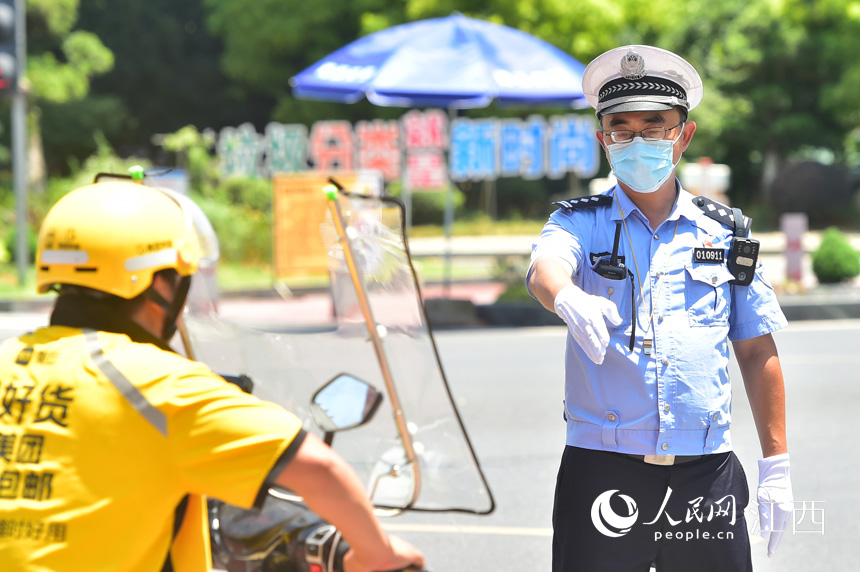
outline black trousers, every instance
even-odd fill
[[[647,572],[653,562],[658,572],[752,572],[751,554],[744,512],[749,500],[749,491],[743,468],[734,453],[707,455],[701,459],[670,466],[651,465],[619,453],[597,451],[567,446],[564,452],[558,475],[553,516],[553,572]]]

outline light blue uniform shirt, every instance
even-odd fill
[[[695,455],[730,451],[731,389],[728,371],[729,354],[728,341],[744,340],[773,332],[787,325],[771,285],[763,276],[760,262],[750,286],[731,285],[732,276],[725,263],[694,262],[694,248],[729,249],[733,230],[705,215],[692,201],[694,197],[677,184],[680,193],[670,215],[656,231],[651,230],[645,217],[619,187],[604,194],[616,197],[610,206],[555,211],[533,247],[531,263],[543,256],[556,256],[572,266],[574,283],[587,293],[613,300],[624,322],[618,327],[609,326],[610,340],[603,365],[593,364],[568,332],[565,361],[565,416],[567,420],[567,444],[585,448],[646,455]],[[626,229],[622,226],[619,253],[634,277],[621,280],[604,279],[593,271],[592,254],[611,253],[617,224],[623,213]],[[629,348],[633,326],[631,300],[634,294],[637,320],[633,352]],[[654,340],[650,356],[644,352],[644,339]]]

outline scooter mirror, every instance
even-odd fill
[[[382,395],[377,389],[365,382],[353,376],[346,374],[340,374],[327,383],[314,394],[311,404],[311,411],[317,425],[326,433],[349,429],[362,425],[371,419],[382,400]]]

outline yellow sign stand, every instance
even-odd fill
[[[328,184],[328,176],[334,176],[341,185],[351,191],[364,194],[374,194],[373,190],[364,188],[368,180],[355,172],[340,171],[336,173],[316,172],[286,173],[273,175],[273,253],[275,278],[288,282],[292,279],[304,279],[328,276],[328,265],[327,252],[320,229],[325,220],[328,207],[326,195],[323,190]]]

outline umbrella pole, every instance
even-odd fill
[[[444,251],[445,257],[444,262],[444,298],[450,298],[451,294],[450,290],[451,286],[452,258],[452,230],[454,215],[454,192],[452,183],[446,191],[446,196],[444,218],[445,242],[445,247]]]
[[[444,248],[443,292],[444,298],[451,298],[452,248],[452,240],[454,216],[455,207],[454,202],[454,182],[450,179],[446,194],[443,222],[445,239]],[[449,123],[449,133],[451,132],[454,120],[458,117],[458,108],[454,107],[448,107]]]
[[[401,185],[401,195],[404,204],[405,226],[405,233],[407,238],[411,236],[412,222],[412,191],[409,180],[409,173],[404,169]]]

